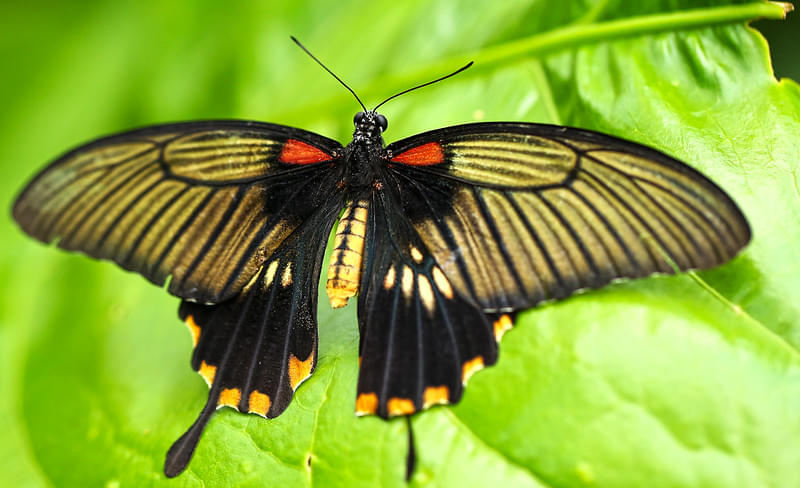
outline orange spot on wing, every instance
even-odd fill
[[[239,402],[241,398],[241,391],[237,388],[233,388],[229,389],[224,389],[220,394],[218,402],[218,405],[225,405],[233,407],[237,407]]]
[[[358,397],[356,401],[356,414],[359,415],[375,414],[377,410],[378,403],[378,399],[376,393],[361,393]]]
[[[201,332],[200,327],[196,323],[192,315],[188,315],[185,322],[191,334],[194,348],[198,343]]]
[[[271,400],[269,396],[258,391],[254,389],[249,396],[248,409],[250,413],[255,413],[260,415],[266,417],[268,411],[271,405]]]
[[[449,390],[447,386],[440,386],[436,387],[432,386],[425,389],[423,395],[424,402],[423,400],[424,409],[436,404],[445,404],[449,402]]]
[[[509,315],[505,314],[497,319],[493,324],[495,338],[498,343],[505,333],[513,327],[513,323]]]
[[[476,372],[484,367],[484,362],[483,357],[479,355],[465,363],[462,368],[462,383],[466,384],[470,377]]]
[[[208,365],[205,361],[202,361],[198,372],[205,380],[210,387],[214,380],[217,367],[212,365]]]
[[[416,409],[412,400],[407,398],[401,398],[393,397],[388,400],[387,406],[388,414],[391,416],[404,415],[408,415],[414,413]]]
[[[405,151],[393,157],[390,161],[417,166],[423,166],[439,164],[444,162],[444,153],[440,144],[432,142]]]
[[[288,139],[284,144],[279,159],[280,162],[290,164],[299,164],[299,165],[316,163],[331,160],[332,156],[325,152],[315,147],[300,141],[293,139]]]
[[[310,376],[313,363],[313,350],[306,360],[302,361],[293,355],[290,355],[289,364],[289,375],[291,387],[294,389],[301,383]]]

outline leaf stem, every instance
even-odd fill
[[[601,12],[590,12],[576,23],[520,39],[435,61],[417,70],[375,79],[370,84],[359,91],[364,98],[383,96],[387,93],[401,90],[421,80],[434,77],[468,61],[475,61],[475,65],[469,72],[474,73],[491,69],[502,63],[512,63],[531,56],[541,56],[572,47],[657,32],[698,28],[711,25],[749,21],[758,18],[783,19],[792,8],[791,4],[759,1],[753,3],[696,9],[632,17],[595,23],[585,23]],[[307,113],[342,102],[345,96],[339,94],[323,102],[302,107],[291,112]]]
[[[711,25],[746,21],[758,18],[783,19],[787,11],[787,5],[769,2],[757,2],[748,4],[686,10],[682,11],[639,16],[590,24],[583,23],[570,25],[470,53],[457,55],[431,64],[418,71],[385,80],[377,84],[383,90],[385,86],[396,84],[403,87],[411,80],[424,79],[470,60],[476,61],[474,71],[492,68],[499,63],[513,62],[524,57],[546,54],[574,46],[657,32],[695,28]]]

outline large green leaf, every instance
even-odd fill
[[[348,141],[355,102],[287,39],[295,34],[371,102],[475,58],[476,67],[441,85],[403,97],[386,106],[389,141],[431,128],[474,120],[522,120],[566,124],[612,133],[656,147],[692,164],[724,187],[741,206],[755,230],[752,244],[734,262],[708,272],[618,284],[527,312],[503,341],[499,364],[474,376],[460,406],[437,408],[415,417],[419,465],[411,484],[419,486],[800,486],[800,202],[800,86],[772,78],[766,42],[745,24],[754,17],[781,18],[785,7],[762,2],[589,0],[476,2],[465,1],[222,2],[122,2],[5,4],[0,22],[0,49],[6,68],[1,78],[0,161],[3,206],[41,165],[67,147],[105,133],[167,120],[237,117],[297,125]],[[178,300],[113,266],[46,248],[26,238],[7,217],[0,220],[0,278],[0,477],[11,486],[343,486],[404,486],[405,424],[353,416],[357,365],[357,332],[354,307],[335,312],[320,301],[321,357],[316,375],[301,387],[287,412],[273,421],[222,410],[211,423],[186,474],[168,483],[160,472],[167,447],[192,422],[208,391],[189,367],[190,339],[175,315]]]

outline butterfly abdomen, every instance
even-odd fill
[[[358,292],[364,243],[368,204],[366,200],[352,201],[345,210],[338,224],[335,239],[333,252],[331,256],[326,287],[331,306],[335,308],[340,308],[346,305],[349,298],[353,296]]]

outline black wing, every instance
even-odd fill
[[[515,123],[483,123],[458,126],[424,133],[389,145],[389,171],[402,191],[402,206],[425,244],[459,293],[489,312],[528,308],[544,300],[563,298],[581,289],[596,288],[619,278],[633,278],[678,270],[711,268],[730,259],[750,241],[750,229],[738,207],[718,186],[685,164],[652,149],[603,134],[556,126]]]
[[[126,269],[138,272],[160,286],[170,277],[169,292],[180,297],[203,303],[218,303],[238,293],[279,245],[327,196],[317,190],[330,175],[341,153],[340,143],[305,131],[277,125],[240,121],[207,121],[156,126],[107,137],[78,148],[57,159],[28,185],[14,205],[13,216],[27,233],[46,243],[57,241],[60,248],[84,252],[93,257],[112,260]]]
[[[728,195],[698,172],[655,150],[608,136],[575,129],[531,124],[488,123],[459,126],[425,133],[390,145],[383,188],[373,193],[369,211],[359,305],[361,367],[356,408],[359,414],[406,415],[437,403],[454,403],[461,397],[463,384],[474,371],[497,360],[497,342],[514,323],[514,310],[532,307],[543,300],[563,298],[580,289],[599,287],[615,279],[647,276],[655,272],[672,273],[677,269],[708,268],[730,260],[750,239],[749,225]]]
[[[396,193],[387,187],[383,192],[374,192],[369,202],[365,238],[364,263],[358,305],[360,336],[360,367],[356,410],[358,415],[375,414],[385,417],[410,414],[438,403],[455,403],[460,399],[464,385],[473,372],[497,360],[497,341],[504,330],[499,330],[500,325],[511,327],[511,315],[486,314],[475,304],[456,293],[450,282],[404,214]]]
[[[225,406],[271,418],[280,415],[289,404],[297,387],[314,372],[317,356],[317,305],[319,277],[326,243],[344,201],[341,192],[332,180],[320,189],[328,198],[324,204],[279,245],[278,249],[264,262],[257,274],[240,295],[222,304],[205,305],[183,301],[179,313],[191,330],[196,345],[191,364],[211,386],[207,404],[189,430],[174,443],[167,455],[165,473],[171,477],[180,473],[189,462],[205,425],[215,409]]]

